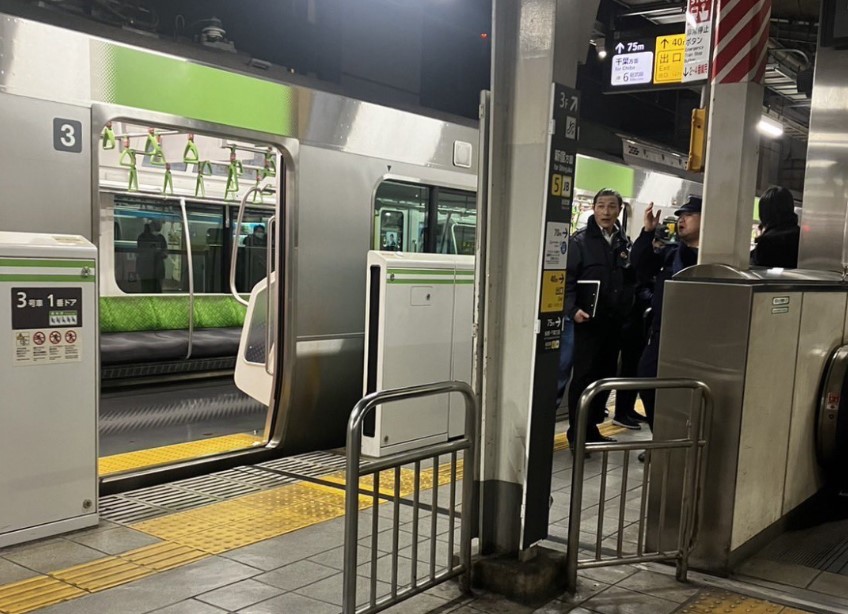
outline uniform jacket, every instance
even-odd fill
[[[654,251],[653,246],[654,232],[643,230],[633,245],[631,253],[631,262],[641,277],[656,277],[651,306],[652,319],[651,324],[651,330],[653,334],[658,334],[661,328],[662,308],[665,282],[685,268],[697,264],[698,250],[679,243],[666,245],[659,253]]]
[[[621,229],[617,226],[611,244],[607,242],[593,216],[588,219],[587,226],[573,235],[569,244],[567,264],[565,306],[565,316],[573,318],[579,307],[576,302],[578,280],[600,280],[599,295],[596,310],[596,320],[613,319],[623,322],[631,312],[634,301],[636,285],[636,274],[630,263],[630,253],[631,243]]]

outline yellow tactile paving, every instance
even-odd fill
[[[136,523],[131,527],[159,538],[163,542],[125,553],[0,587],[0,614],[20,614],[130,582],[134,580],[281,535],[344,515],[344,491],[331,486],[306,482],[298,482],[198,508]],[[101,459],[101,472],[115,473],[141,468],[145,463],[158,464],[248,447],[262,441],[257,437],[243,434],[203,441]],[[433,467],[422,469],[419,478],[420,491],[451,483],[451,463],[438,465],[438,478],[434,479]],[[400,496],[408,499],[414,492],[415,477],[413,469],[401,469]],[[385,471],[380,474],[380,493],[391,496],[394,491],[394,471]],[[344,472],[337,472],[321,479],[344,486]],[[373,475],[361,478],[360,488],[367,493],[373,489]],[[373,497],[369,494],[361,494],[359,508],[364,509],[372,505]],[[456,464],[456,478],[461,479],[463,463],[460,457]],[[622,430],[609,425],[602,430],[606,434],[614,434]],[[556,438],[555,449],[563,449],[564,434]]]
[[[804,614],[805,611],[791,608],[766,601],[752,598],[722,590],[714,589],[706,589],[700,593],[688,603],[683,606],[676,611],[682,614]]]
[[[159,466],[250,448],[264,443],[263,438],[252,434],[240,433],[231,435],[172,445],[103,457],[99,461],[99,473],[101,477],[139,470],[150,467]]]
[[[179,544],[166,542],[148,546],[122,554],[120,558],[154,571],[159,572],[179,567],[206,557],[207,553]]]
[[[0,587],[0,612],[7,614],[23,614],[44,607],[79,597],[88,594],[86,591],[48,576],[41,576]]]
[[[122,557],[115,556],[70,568],[51,574],[54,578],[89,592],[95,592],[123,584],[155,573],[155,569],[143,567]]]

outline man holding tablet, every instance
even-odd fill
[[[569,245],[566,281],[565,314],[574,321],[574,367],[569,394],[569,422],[568,439],[573,443],[573,429],[576,424],[576,411],[580,396],[589,384],[597,380],[616,376],[623,327],[633,307],[637,278],[630,264],[630,242],[617,221],[624,203],[618,191],[606,188],[596,194],[593,201],[593,213],[585,228],[574,234]],[[590,442],[610,440],[601,435],[596,424],[603,421],[607,395],[594,397],[586,440]]]

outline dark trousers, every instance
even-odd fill
[[[645,347],[645,337],[644,326],[641,313],[635,313],[623,327],[621,333],[621,347],[619,376],[625,378],[637,377],[640,360]],[[615,411],[616,418],[623,418],[636,416],[635,407],[638,391],[632,390],[620,390],[616,392]]]
[[[638,371],[639,378],[656,378],[658,370],[659,335],[654,333],[648,343],[639,362]],[[656,390],[643,390],[639,393],[642,399],[649,425],[653,430]]]
[[[558,389],[555,406],[557,410],[562,402],[570,379],[574,360],[574,323],[572,319],[568,318],[564,318],[563,326],[561,335],[559,371],[558,378]]]
[[[568,392],[569,414],[568,440],[572,441],[572,432],[577,423],[577,410],[580,397],[589,385],[598,380],[616,375],[621,341],[622,326],[614,320],[598,320],[574,325],[574,364],[571,384]],[[589,424],[587,430],[587,441],[599,440],[600,436],[597,424],[603,421],[606,402],[609,396],[607,392],[595,397],[590,408]]]

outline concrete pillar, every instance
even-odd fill
[[[584,60],[600,0],[493,0],[492,108],[488,120],[490,139],[487,226],[485,236],[483,347],[483,385],[481,540],[483,553],[516,555],[546,535],[554,422],[555,369],[546,371],[549,381],[540,381],[538,360],[558,362],[558,353],[537,354],[537,339],[544,231],[552,81],[574,87],[578,61]],[[528,481],[547,480],[547,490],[543,487],[528,488]]]
[[[772,0],[716,0],[717,15],[710,106],[699,263],[724,263],[743,270],[749,269],[749,255],[758,166],[760,137],[757,126],[762,114],[764,89],[761,84],[764,71]]]

